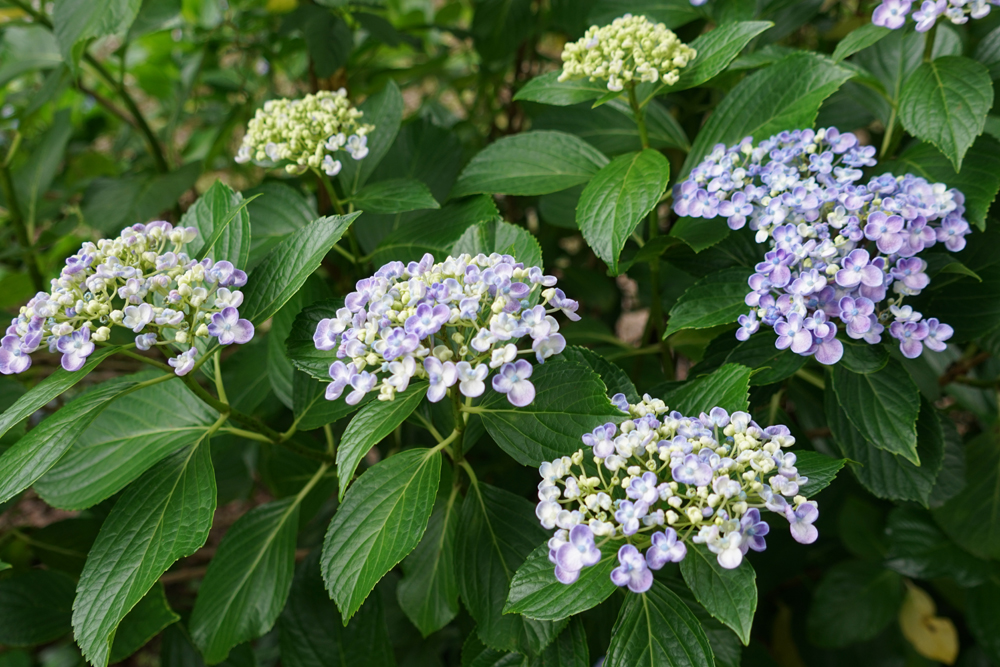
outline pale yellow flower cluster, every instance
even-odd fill
[[[606,80],[609,91],[620,91],[633,81],[654,82],[660,80],[669,85],[678,80],[680,70],[696,57],[696,51],[685,44],[662,23],[653,23],[645,17],[627,14],[602,27],[594,26],[588,29],[584,37],[577,41],[566,45],[562,54],[563,71],[558,80],[563,81],[576,78],[588,77],[590,81]]]

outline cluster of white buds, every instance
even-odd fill
[[[594,565],[601,559],[599,547],[609,541],[619,542],[619,565],[610,576],[615,583],[641,593],[652,585],[652,572],[668,562],[678,562],[686,556],[688,542],[706,545],[723,568],[737,568],[748,550],[764,551],[769,527],[760,517],[761,508],[780,514],[789,522],[793,538],[808,545],[819,537],[813,524],[818,516],[818,505],[802,495],[801,488],[808,480],[797,473],[795,454],[782,451],[796,442],[785,426],[759,427],[745,411],[729,414],[718,406],[696,418],[669,411],[663,401],[645,396],[642,402],[631,406],[620,393],[611,400],[630,417],[618,425],[610,422],[581,437],[591,451],[579,450],[574,455],[541,464],[536,514],[544,528],[557,530],[548,545],[556,576],[562,583],[574,583],[583,567]],[[595,475],[588,472],[583,463],[588,455],[597,466]]]
[[[178,376],[192,371],[199,355],[195,342],[215,337],[221,345],[248,342],[255,333],[252,323],[238,316],[244,295],[237,289],[246,284],[247,275],[228,261],[194,260],[183,251],[199,234],[194,227],[175,227],[165,220],[126,227],[117,238],[84,243],[79,251],[68,259],[58,278],[51,280],[51,292],[38,292],[19,312],[0,343],[0,374],[20,374],[32,364],[30,355],[43,346],[62,355],[61,365],[68,371],[76,371],[83,367],[96,344],[110,340],[113,326],[127,329],[135,335],[134,345],[144,351],[156,346],[180,348],[179,355],[168,360]]]
[[[289,173],[301,173],[307,169],[322,169],[328,176],[335,176],[343,167],[336,155],[341,149],[357,161],[368,155],[367,136],[375,127],[360,123],[363,113],[355,108],[347,98],[345,89],[335,91],[321,91],[298,100],[277,99],[266,102],[250,122],[235,161],[242,163],[253,161],[268,164],[288,163],[285,167]]]
[[[680,70],[696,57],[696,51],[685,44],[662,23],[653,23],[644,16],[625,15],[602,27],[594,26],[588,29],[583,38],[566,45],[562,54],[563,66],[559,81],[589,76],[589,81],[606,80],[609,91],[619,91],[632,82],[655,82],[660,80],[669,85],[678,80]]]

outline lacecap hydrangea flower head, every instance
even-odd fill
[[[416,263],[389,262],[370,277],[358,282],[334,317],[319,322],[313,339],[318,350],[335,350],[339,359],[329,367],[332,382],[326,389],[326,399],[336,400],[348,389],[347,404],[357,404],[367,393],[379,388],[379,400],[391,400],[415,378],[429,380],[428,400],[436,403],[449,394],[475,398],[485,393],[489,373],[496,372],[489,383],[493,390],[505,394],[512,405],[524,406],[534,401],[535,389],[530,380],[533,366],[523,355],[533,354],[539,363],[564,350],[566,342],[553,315],[559,312],[576,321],[578,304],[556,287],[556,277],[545,275],[539,267],[526,267],[509,255],[493,254],[472,256],[464,254],[436,263],[429,253]],[[516,343],[523,338],[531,339],[530,349],[519,350]]]
[[[246,135],[235,159],[240,163],[252,161],[276,164],[286,162],[285,169],[290,173],[301,173],[307,169],[322,170],[329,176],[334,176],[342,170],[341,152],[358,161],[368,155],[367,136],[375,127],[360,122],[363,112],[352,106],[343,88],[335,92],[321,91],[298,100],[279,99],[267,101],[248,124]]]
[[[943,18],[957,25],[966,23],[970,18],[977,19],[986,17],[994,6],[1000,6],[1000,0],[925,0],[921,2],[914,2],[910,0],[883,0],[875,9],[872,16],[872,24],[891,29],[897,29],[903,27],[908,16],[912,16],[917,31],[924,32],[930,30],[939,18]]]
[[[796,442],[785,426],[759,427],[746,412],[729,413],[717,407],[696,417],[686,417],[647,395],[638,404],[629,405],[621,393],[611,400],[631,417],[618,425],[608,423],[581,437],[586,449],[541,465],[536,514],[544,528],[556,530],[548,545],[557,580],[568,585],[576,581],[582,569],[601,560],[600,547],[609,542],[618,545],[619,566],[611,572],[612,582],[641,594],[652,586],[652,571],[685,558],[689,544],[705,544],[725,569],[737,568],[749,550],[764,551],[770,526],[761,517],[762,509],[778,514],[788,522],[793,539],[805,545],[817,540],[818,505],[801,494],[807,479],[798,474],[795,454],[784,451]],[[596,476],[589,474],[583,464],[589,458],[596,464]]]
[[[954,329],[903,304],[904,298],[919,294],[929,283],[926,262],[917,255],[938,243],[951,251],[963,250],[970,227],[964,217],[964,197],[958,190],[911,175],[883,174],[861,184],[862,168],[876,165],[873,146],[860,146],[855,135],[831,129],[786,131],[755,145],[749,137],[732,148],[719,144],[676,190],[674,208],[678,215],[709,219],[726,216],[730,228],[739,229],[749,223],[758,243],[767,243],[769,248],[750,279],[746,304],[753,309],[739,318],[738,340],[745,340],[764,324],[779,334],[775,346],[833,365],[844,353],[836,332],[843,330],[850,338],[878,344],[886,328],[907,358],[919,357],[925,346],[936,351],[944,350]]]
[[[79,251],[68,259],[58,278],[52,279],[50,292],[38,292],[13,320],[0,344],[0,374],[21,373],[31,365],[31,354],[42,347],[62,354],[61,364],[68,372],[81,369],[97,343],[109,340],[112,327],[122,327],[135,334],[134,345],[144,351],[156,346],[178,346],[184,350],[168,361],[178,376],[192,371],[199,357],[195,342],[215,338],[219,344],[246,343],[254,336],[253,324],[238,315],[244,296],[237,288],[244,286],[248,276],[228,261],[194,260],[183,249],[198,236],[195,227],[176,227],[162,220],[125,228],[117,238],[84,243]]]
[[[619,91],[632,82],[655,82],[661,79],[666,85],[678,81],[679,71],[697,56],[696,51],[680,41],[678,37],[661,23],[653,23],[645,17],[627,14],[602,27],[594,26],[588,29],[583,38],[566,45],[562,54],[563,68],[559,81],[587,77],[591,81],[606,80],[609,91]]]

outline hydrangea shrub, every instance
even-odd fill
[[[462,3],[210,2],[159,3],[7,0],[0,26],[0,300],[11,321],[0,340],[0,665],[159,665],[560,667],[998,664],[1000,467],[1000,265],[992,204],[1000,188],[1000,138],[992,111],[1000,48],[1000,15],[992,1],[744,2],[705,0]]]

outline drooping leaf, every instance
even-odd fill
[[[190,447],[178,452],[149,471],[124,493],[106,519],[90,552],[78,585],[73,617],[74,635],[84,654],[93,665],[104,665],[108,663],[119,624],[140,602],[165,571],[178,559],[190,555],[203,546],[208,537],[216,505],[216,488],[209,444],[203,439]]]
[[[503,612],[507,614],[516,613],[531,619],[557,621],[593,608],[608,598],[618,588],[610,579],[610,571],[618,566],[617,553],[617,544],[610,542],[601,547],[602,559],[596,565],[582,569],[578,580],[571,585],[562,584],[555,577],[553,564],[548,558],[548,544],[543,544],[534,549],[514,575]]]
[[[811,126],[823,101],[852,76],[851,72],[816,54],[797,52],[742,80],[716,108],[703,128],[699,132],[677,181],[681,182],[717,143],[733,145],[747,135],[759,141],[781,131]]]
[[[337,622],[338,613],[335,604],[326,593],[320,573],[320,552],[316,549],[297,568],[287,604],[279,620],[282,665],[288,667],[392,667],[395,662],[379,596],[375,596],[367,601],[346,627]]]
[[[452,198],[481,193],[489,194],[498,193],[517,195],[539,195],[559,191],[587,181],[609,162],[606,157],[581,139],[572,135],[555,131],[536,131],[506,137],[491,144],[474,156],[462,172],[451,193]]]
[[[567,361],[562,363],[547,363],[535,366],[530,380],[535,385],[536,395],[532,403],[522,408],[512,407],[505,394],[490,391],[475,409],[486,429],[501,448],[522,465],[537,466],[556,457],[570,455],[581,448],[580,436],[605,423],[622,421],[626,416],[610,403],[606,387],[598,375],[588,368]]]
[[[337,605],[345,625],[361,606],[379,580],[417,546],[425,532],[431,514],[440,477],[441,454],[427,449],[412,449],[392,456],[371,467],[351,486],[327,531],[322,558],[322,570],[327,589]]]
[[[637,226],[657,204],[669,178],[669,164],[663,154],[651,149],[647,149],[640,152],[620,156],[599,171],[583,190],[577,209],[577,223],[588,244],[609,267],[613,275],[618,273],[618,258],[627,240]]]
[[[680,569],[685,581],[696,598],[712,616],[731,628],[745,645],[749,644],[750,633],[757,602],[756,574],[749,562],[745,561],[734,569],[726,569],[719,565],[717,558],[702,545],[691,545],[685,558],[681,562]]]
[[[665,336],[669,336],[681,330],[707,328],[733,322],[749,309],[744,302],[748,289],[747,284],[748,272],[743,268],[730,268],[711,274],[701,279],[682,294],[670,311]]]
[[[71,631],[70,620],[72,612],[74,585],[73,579],[61,572],[45,570],[32,570],[21,574],[0,580],[0,644],[11,647],[30,646],[55,640]]]
[[[989,518],[1000,514],[1000,496],[995,491],[1000,485],[1000,438],[995,427],[972,440],[966,447],[967,467],[967,482],[964,488],[950,500],[934,512],[935,520],[948,536],[967,551],[981,558],[1000,559],[1000,525]]]
[[[33,484],[59,461],[93,421],[111,402],[136,388],[138,381],[118,380],[103,384],[75,399],[45,420],[3,453],[0,457],[0,502],[5,502]]]
[[[285,605],[293,577],[300,497],[290,497],[260,505],[244,515],[229,529],[209,567],[198,593],[189,623],[192,638],[207,662],[213,664],[225,660],[234,646],[267,633],[272,627]]]
[[[993,103],[993,89],[988,70],[981,63],[959,56],[945,56],[922,64],[904,83],[899,100],[899,117],[906,129],[920,139],[934,144],[948,159],[957,171],[961,171],[964,156],[975,140],[983,131],[987,114]]]
[[[902,581],[900,575],[877,564],[865,561],[847,561],[836,564],[828,570],[815,591],[807,619],[810,640],[820,647],[835,648],[875,638],[896,616],[903,598]]]
[[[843,456],[850,461],[849,465],[864,487],[876,496],[885,499],[918,501],[926,506],[942,463],[943,455],[943,443],[941,437],[935,438],[935,432],[940,435],[940,426],[934,424],[937,418],[930,407],[925,404],[922,409],[928,416],[918,420],[918,429],[924,424],[924,430],[917,436],[917,453],[922,463],[919,467],[904,458],[875,447],[864,438],[852,424],[839,404],[833,392],[827,391],[825,395],[825,412],[834,438]]]
[[[368,451],[394,431],[417,407],[426,395],[427,385],[421,381],[413,384],[391,401],[374,401],[369,403],[353,418],[342,436],[337,455],[337,469],[341,483],[338,498],[342,501],[359,463]]]
[[[864,438],[878,448],[903,457],[916,465],[920,464],[917,448],[917,434],[916,423],[920,408],[919,390],[899,361],[890,360],[884,368],[874,373],[855,373],[838,364],[833,370],[833,389],[847,417]]]
[[[527,500],[483,483],[476,483],[469,491],[462,505],[456,550],[456,568],[462,602],[478,625],[477,632],[481,640],[490,648],[532,654],[540,652],[558,635],[567,622],[538,621],[516,614],[502,614],[514,574],[536,546],[548,537],[534,517],[533,508]]]
[[[34,489],[51,505],[69,509],[83,509],[110,497],[124,488],[169,455],[197,441],[219,416],[181,383],[170,381],[141,389],[112,403],[94,420],[57,464],[35,483]]]
[[[456,616],[459,610],[459,597],[458,584],[455,572],[455,543],[458,526],[460,504],[456,489],[432,514],[423,538],[417,547],[402,563],[404,576],[397,586],[397,599],[402,610],[425,637],[443,628]]]
[[[356,207],[370,213],[398,213],[426,209],[437,209],[441,206],[433,197],[428,187],[421,181],[414,179],[391,179],[370,184],[361,189],[352,199]]]
[[[126,32],[136,17],[142,0],[57,0],[54,5],[52,20],[55,34],[65,61],[75,68],[89,40]]]
[[[360,213],[356,212],[345,216],[331,216],[318,219],[287,237],[270,251],[249,276],[247,286],[243,289],[244,301],[240,315],[258,325],[273,315],[299,290],[306,280],[319,266],[322,260]]]
[[[726,364],[708,375],[693,379],[685,383],[661,397],[672,410],[676,410],[686,415],[696,415],[702,412],[708,412],[714,407],[721,407],[729,412],[749,410],[749,386],[752,370],[739,364]]]
[[[960,586],[976,586],[987,580],[995,568],[988,562],[975,557],[950,540],[934,522],[929,513],[915,508],[899,507],[890,512],[887,524],[888,551],[885,555],[885,565],[907,577],[927,580],[946,577],[953,578]]]
[[[710,645],[699,621],[679,597],[662,584],[654,580],[653,586],[644,594],[627,594],[612,632],[612,637],[605,663],[606,667],[712,667],[714,662]]]
[[[891,33],[890,29],[872,24],[865,24],[853,30],[836,45],[832,58],[835,62],[839,62],[852,55],[878,42]]]

